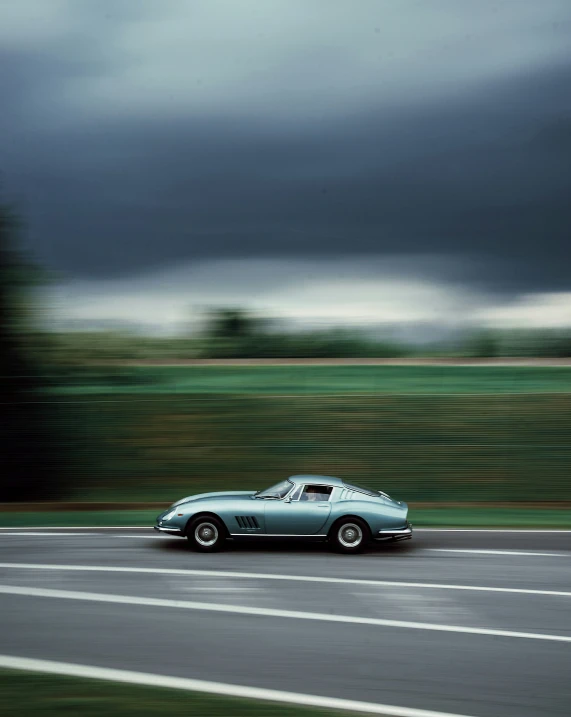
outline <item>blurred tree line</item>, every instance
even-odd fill
[[[173,360],[205,359],[288,358],[343,358],[398,357],[409,356],[414,351],[408,346],[395,341],[371,339],[357,331],[346,329],[337,329],[306,331],[277,331],[265,322],[251,317],[239,310],[229,309],[212,312],[203,331],[193,336],[152,337],[117,331],[60,332],[52,334],[53,340],[50,348],[54,370],[60,368],[75,369],[87,364],[139,361],[167,362]]]
[[[499,358],[503,357],[526,358],[571,358],[571,328],[542,328],[520,329],[513,328],[500,330],[479,330],[472,333],[459,345],[461,355],[476,358]]]
[[[243,310],[227,308],[210,311],[198,347],[199,355],[204,358],[355,358],[378,357],[402,357],[410,354],[411,348],[387,339],[373,339],[358,331],[342,328],[319,330],[278,331],[269,319],[254,317]]]
[[[77,372],[78,378],[87,365],[106,365],[142,361],[164,362],[193,359],[302,358],[367,358],[446,357],[462,359],[479,359],[508,357],[523,358],[571,358],[571,329],[516,329],[492,330],[476,329],[460,333],[451,339],[419,344],[407,343],[384,337],[376,338],[358,329],[278,330],[270,320],[256,317],[241,309],[224,308],[209,310],[202,330],[193,335],[160,337],[117,331],[72,331],[52,333],[48,338],[37,335],[28,339],[51,365],[53,372]]]

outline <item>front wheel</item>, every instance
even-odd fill
[[[223,548],[226,536],[226,531],[224,526],[220,520],[214,517],[206,516],[192,520],[187,529],[186,533],[190,546],[195,550],[202,552],[217,552]]]
[[[339,520],[334,526],[330,534],[330,541],[333,549],[338,552],[351,554],[362,552],[367,545],[370,539],[370,532],[368,527],[362,519],[350,517]]]

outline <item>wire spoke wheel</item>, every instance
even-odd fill
[[[366,522],[355,516],[348,516],[338,520],[334,525],[330,533],[329,539],[332,548],[338,552],[355,554],[363,551],[370,541],[371,537],[369,528]]]
[[[209,547],[215,544],[218,538],[218,529],[211,523],[200,523],[195,530],[195,540],[201,545],[205,547]]]
[[[359,525],[352,523],[345,523],[340,528],[338,532],[338,539],[341,545],[347,548],[356,548],[362,543],[363,537],[363,532]]]
[[[213,516],[204,516],[196,519],[189,526],[186,533],[191,546],[196,550],[206,552],[214,552],[220,550],[223,546],[227,535],[224,524],[218,519]]]

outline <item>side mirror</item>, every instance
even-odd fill
[[[284,502],[285,503],[291,503],[291,497],[290,499],[289,497],[285,499]]]

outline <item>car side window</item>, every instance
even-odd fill
[[[333,489],[332,486],[312,485],[305,485],[299,501],[327,501],[329,500]]]

